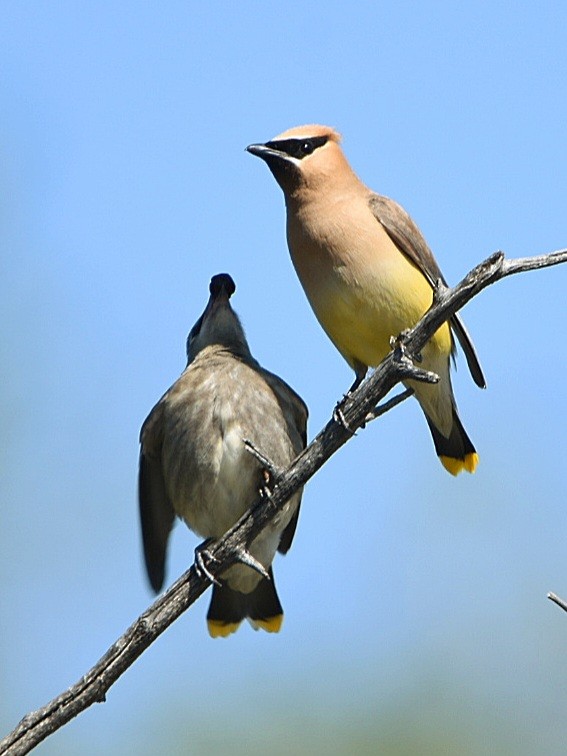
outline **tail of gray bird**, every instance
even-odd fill
[[[233,590],[225,584],[213,586],[212,597],[207,616],[207,625],[211,637],[226,637],[236,631],[244,619],[248,619],[255,630],[262,629],[268,632],[279,632],[283,621],[283,610],[276,591],[271,566],[269,570],[270,579],[262,578],[254,590],[248,594]]]

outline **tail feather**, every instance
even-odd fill
[[[283,610],[277,594],[274,582],[272,570],[270,568],[269,572],[271,580],[263,578],[253,592],[248,595],[247,616],[255,630],[261,628],[268,632],[279,632],[283,621]]]
[[[255,629],[261,628],[268,632],[279,632],[283,621],[283,611],[276,591],[271,566],[269,572],[271,579],[262,578],[254,590],[247,594],[236,591],[225,584],[219,586],[214,584],[211,601],[207,615],[207,622],[209,633],[212,637],[226,637],[237,630],[243,619],[248,619]]]
[[[245,594],[232,590],[226,585],[218,585],[214,584],[211,601],[207,615],[207,622],[209,633],[212,637],[226,637],[237,630],[246,615]]]
[[[455,407],[453,407],[453,423],[449,437],[445,437],[436,427],[431,419],[427,415],[426,417],[433,439],[436,451],[443,465],[451,474],[456,475],[465,470],[470,473],[475,472],[479,459],[478,455],[460,420]]]

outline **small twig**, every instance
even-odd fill
[[[547,597],[565,611],[567,612],[567,601],[566,601],[558,596],[554,593],[550,591],[547,595]]]
[[[396,406],[401,403],[414,394],[414,389],[410,388],[409,387],[395,396],[383,403],[377,406],[370,412],[369,412],[365,418],[365,423],[368,423],[384,414],[392,409]]]
[[[254,557],[248,550],[241,548],[236,554],[238,562],[248,566],[257,572],[263,577],[268,580],[272,580],[268,572],[261,563],[261,562]]]
[[[271,484],[274,485],[284,472],[279,468],[256,447],[251,440],[244,438],[242,440],[247,451],[260,462],[262,466],[269,474],[271,480]]]

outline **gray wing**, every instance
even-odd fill
[[[392,240],[404,255],[412,261],[422,272],[433,288],[439,279],[446,285],[445,279],[432,253],[418,227],[404,209],[397,203],[389,198],[371,193],[369,199],[369,206],[375,217],[384,228]],[[449,321],[465,355],[469,369],[475,383],[482,388],[486,388],[486,381],[474,346],[465,326],[459,315],[455,314]]]
[[[168,540],[174,519],[174,510],[167,494],[162,470],[161,451],[163,440],[163,419],[164,397],[152,410],[142,426],[140,437],[141,446],[139,464],[138,493],[143,545],[146,568],[149,580],[154,591],[159,592],[164,582],[165,560]]]
[[[307,427],[308,409],[305,403],[297,393],[284,381],[276,375],[262,368],[261,373],[274,392],[281,408],[288,427],[288,432],[294,449],[297,455],[307,446]],[[278,548],[279,553],[286,554],[291,546],[297,525],[301,501],[301,493],[296,511],[282,534]]]
[[[307,441],[307,428],[308,410],[307,406],[300,396],[282,379],[278,376],[265,369],[260,367],[259,372],[272,389],[281,408],[288,427],[288,431],[295,451],[298,455],[305,448]]]

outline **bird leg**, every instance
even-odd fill
[[[432,306],[436,305],[443,301],[448,290],[448,286],[447,285],[442,278],[437,278],[434,284],[433,289],[433,299]]]
[[[354,362],[355,375],[355,379],[352,385],[335,406],[332,416],[334,421],[343,426],[346,431],[353,436],[357,433],[351,429],[346,420],[343,413],[343,408],[346,402],[362,383],[367,373],[368,367],[357,361]]]
[[[219,561],[210,552],[207,548],[215,539],[213,538],[209,538],[196,547],[194,552],[195,556],[195,571],[200,578],[206,577],[211,582],[219,586],[221,585],[220,581],[210,572],[206,564],[206,560],[210,563]]]
[[[343,400],[347,398],[360,386],[363,381],[365,377],[367,372],[367,367],[361,368],[357,368],[355,375],[355,379],[351,386],[348,390]]]
[[[392,336],[390,339],[390,346],[395,353],[396,359],[401,362],[405,359],[417,363],[421,363],[423,359],[421,352],[412,355],[410,359],[405,345],[406,339],[410,332],[410,329],[405,329],[396,337]]]
[[[347,393],[338,401],[333,410],[332,417],[335,422],[340,425],[352,436],[356,435],[356,431],[351,428],[348,424],[345,418],[343,413],[342,408],[349,397],[349,394]]]
[[[409,331],[405,330],[396,338],[392,337],[390,343],[394,352],[394,358],[400,370],[402,380],[413,380],[433,384],[439,383],[440,378],[436,373],[416,367],[414,363],[423,361],[420,352],[417,355],[409,354],[405,345],[405,339]]]

